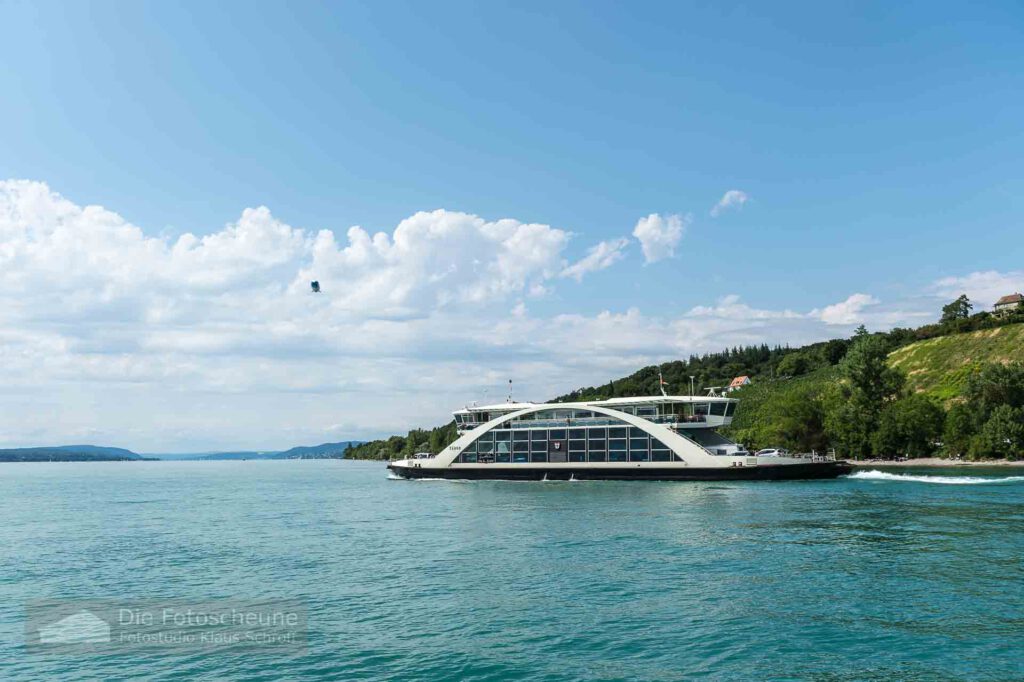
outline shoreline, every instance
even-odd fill
[[[860,468],[883,467],[935,467],[939,468],[946,467],[1024,467],[1024,460],[1004,460],[966,461],[936,458],[920,458],[902,461],[890,460],[846,460],[855,467]]]

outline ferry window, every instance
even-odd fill
[[[602,462],[606,461],[606,453],[603,451],[597,451],[591,450],[589,454],[589,461],[594,462]]]
[[[592,428],[588,430],[588,437],[590,441],[596,441],[594,440],[602,441],[606,438],[606,428]]]
[[[582,439],[586,438],[586,429],[580,428],[569,429],[568,435],[570,439]]]
[[[540,441],[535,440],[531,442],[531,452],[543,451],[546,452],[548,447],[548,443],[546,440]]]
[[[528,441],[530,431],[517,431],[513,433],[513,439],[516,441]]]
[[[511,451],[511,443],[508,441],[498,441],[495,445],[495,452],[502,453],[507,453]]]
[[[645,436],[644,438],[629,438],[629,450],[641,450],[646,451],[648,447],[648,440]]]
[[[463,450],[463,452],[476,453],[476,444],[475,442],[466,446]]]
[[[489,453],[493,452],[494,448],[494,442],[479,442],[477,445],[477,449],[478,453]]]
[[[695,415],[707,415],[709,407],[707,403],[699,403],[693,405],[693,411]]]
[[[569,452],[579,451],[586,452],[586,440],[581,439],[577,440],[569,440]]]
[[[636,410],[636,416],[655,416],[657,412],[656,408],[652,406],[648,406],[646,407],[638,407]]]
[[[513,463],[528,463],[529,459],[528,453],[522,452],[513,452]]]
[[[588,410],[574,410],[574,417],[577,419],[584,419],[591,418],[595,416],[593,412]]]
[[[635,408],[633,407],[621,406],[623,407],[614,408],[616,409],[627,414],[635,414]]]
[[[652,449],[651,454],[651,460],[653,461],[662,462],[671,461],[671,452],[667,450],[658,450]]]
[[[621,427],[614,427],[608,429],[608,434],[609,438],[625,438],[627,435],[627,428]]]
[[[495,462],[502,463],[510,463],[510,453],[504,452],[499,451],[495,456]]]
[[[568,419],[572,417],[572,410],[561,409],[554,411],[554,418],[559,419]]]
[[[477,457],[476,453],[471,453],[463,452],[461,456],[461,461],[465,463],[477,463]]]
[[[530,458],[530,462],[547,462],[547,454],[546,450],[539,452],[535,451],[531,453]]]
[[[524,453],[529,451],[529,443],[525,441],[514,441],[513,444],[513,451],[516,452],[524,452]]]
[[[627,448],[627,439],[609,439],[609,451],[625,451]]]
[[[711,403],[710,410],[710,414],[714,416],[724,416],[725,413],[726,403],[721,402]]]
[[[488,432],[483,434],[477,438],[476,442],[478,443],[489,442],[493,442],[494,439],[493,432]]]
[[[639,450],[635,450],[631,448],[629,452],[629,461],[650,461],[650,456],[646,448]]]
[[[568,455],[568,462],[585,462],[587,459],[585,451],[573,452],[575,451],[570,451]]]
[[[531,431],[531,441],[543,441],[547,440],[547,431],[543,429],[540,429]]]
[[[506,430],[499,431],[494,431],[494,436],[496,441],[509,441],[511,438],[511,432]]]
[[[727,407],[726,414],[727,418],[733,416],[736,407],[736,403],[729,403]]]
[[[609,451],[608,456],[608,461],[613,462],[622,462],[627,461],[627,453],[624,449],[621,451]]]
[[[628,433],[630,438],[637,438],[641,437],[646,438],[647,434],[644,430],[638,427],[629,427]]]

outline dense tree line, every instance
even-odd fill
[[[420,452],[426,452],[437,453],[457,438],[456,423],[452,421],[446,425],[429,429],[413,429],[405,436],[392,436],[386,439],[373,441],[349,447],[345,452],[345,459],[351,459],[389,460],[407,457]]]
[[[613,380],[601,386],[581,388],[556,398],[556,402],[565,402],[660,394],[659,372],[666,383],[666,392],[673,395],[688,395],[691,390],[691,376],[695,393],[703,394],[705,388],[726,386],[734,377],[744,376],[772,378],[789,374],[803,374],[814,369],[835,364],[846,352],[849,342],[845,340],[832,340],[810,345],[797,350],[779,346],[772,348],[766,345],[739,347],[720,352],[692,356],[688,359],[646,367],[624,378]]]

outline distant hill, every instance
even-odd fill
[[[26,448],[0,449],[0,462],[36,462],[59,461],[139,461],[145,459],[138,454],[127,449],[89,445],[70,445],[66,446],[50,446]]]
[[[173,459],[202,460],[235,460],[266,459],[271,458],[278,453],[275,451],[235,451],[231,452],[217,452],[198,454],[187,456],[174,456]]]
[[[142,456],[130,450],[121,448],[104,446],[86,445],[67,445],[65,446],[58,446],[57,449],[69,452],[80,453],[94,454],[126,459],[141,459]]]
[[[326,443],[315,446],[303,446],[295,447],[285,451],[241,451],[198,453],[190,455],[182,454],[158,454],[153,456],[161,459],[214,461],[223,460],[260,460],[293,459],[342,459],[346,450],[349,446],[358,446],[362,441],[343,441],[334,443]]]
[[[271,459],[310,459],[343,458],[346,450],[351,446],[354,447],[361,444],[361,441],[344,441],[335,443],[326,443],[315,446],[305,446],[295,447],[283,452],[279,452],[267,458]]]

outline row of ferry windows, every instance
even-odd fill
[[[703,416],[709,415],[731,417],[735,411],[736,403],[715,402],[711,403],[674,403],[664,406],[662,414],[669,414]],[[514,421],[585,419],[605,416],[588,410],[552,409],[526,414]],[[624,413],[649,418],[659,416],[658,408],[654,406],[624,406],[611,408]],[[499,413],[484,413],[456,414],[457,423],[484,423]]]
[[[536,429],[527,431],[493,430],[483,435],[464,449],[457,460],[464,463],[588,462],[672,461],[674,456],[670,449],[658,439],[651,437],[641,429],[634,427],[613,427],[609,428]]]

